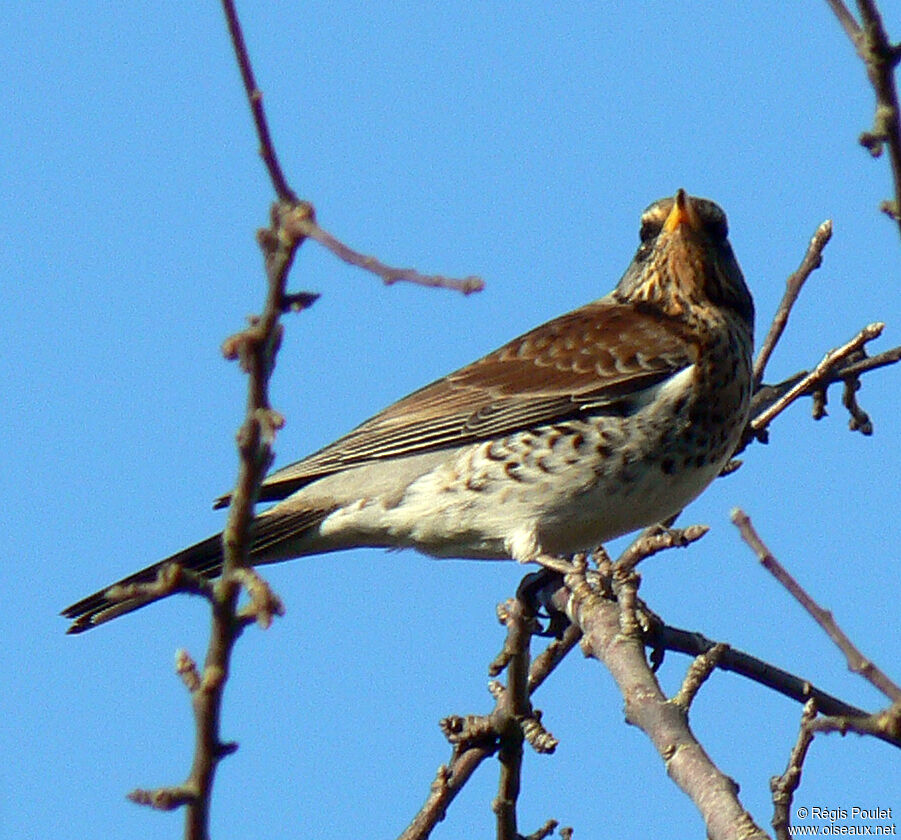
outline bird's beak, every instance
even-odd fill
[[[668,233],[674,232],[680,225],[685,224],[692,230],[696,231],[700,229],[700,220],[690,198],[683,189],[679,189],[675,196],[673,206],[664,223],[663,230]]]

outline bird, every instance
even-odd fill
[[[254,566],[356,547],[412,548],[432,557],[534,562],[553,568],[561,559],[671,517],[699,495],[729,461],[748,420],[752,387],[754,303],[729,242],[727,217],[717,203],[679,191],[655,202],[642,212],[638,250],[616,287],[604,297],[539,326],[480,359],[406,396],[318,452],[269,474],[260,488],[259,501],[276,503],[254,517],[249,558]],[[211,580],[222,571],[221,534],[216,534],[67,607],[62,614],[72,621],[68,633],[80,633],[162,597],[113,588],[155,581],[160,571],[173,564]],[[213,506],[228,506],[228,494]]]

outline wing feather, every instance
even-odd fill
[[[360,465],[473,442],[592,413],[623,413],[647,390],[668,379],[695,361],[699,351],[680,324],[652,312],[605,298],[538,327],[479,360],[403,398],[315,454],[272,473],[263,484],[260,499],[265,501],[282,499],[318,478]],[[217,500],[217,507],[228,503],[228,495]]]

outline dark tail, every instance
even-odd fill
[[[63,610],[61,615],[73,621],[66,633],[78,634],[167,596],[153,594],[122,598],[122,591],[116,592],[117,588],[156,581],[161,570],[170,565],[177,565],[186,570],[210,579],[217,577],[221,573],[223,561],[221,533],[208,538],[94,593]],[[291,511],[259,516],[254,522],[251,562],[258,563],[279,558],[278,548],[323,520],[329,511]]]
[[[221,572],[222,562],[221,534],[217,534],[125,578],[87,597],[63,610],[62,615],[74,621],[67,631],[71,634],[77,634],[157,600],[162,596],[149,595],[121,600],[108,598],[108,593],[116,587],[126,587],[136,584],[153,583],[162,569],[171,564],[175,564],[205,577],[214,578]]]

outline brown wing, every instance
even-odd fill
[[[622,413],[648,390],[694,362],[698,352],[677,325],[645,311],[604,298],[538,327],[479,360],[401,399],[325,448],[300,461],[273,472],[264,482],[260,500],[280,500],[317,478],[360,465],[509,434],[529,427],[562,421],[588,413]],[[226,505],[229,497],[217,499],[217,507]]]

